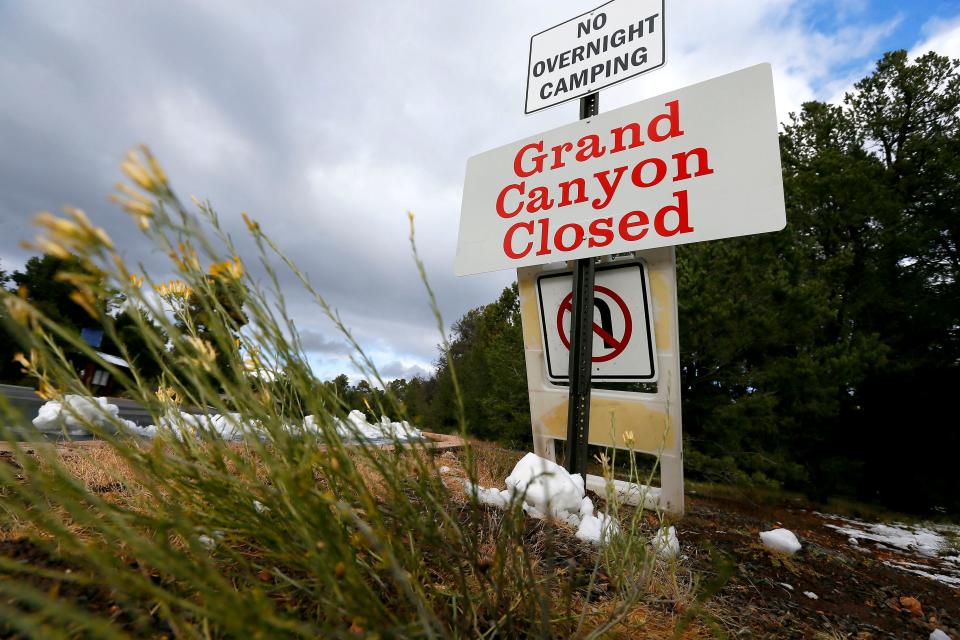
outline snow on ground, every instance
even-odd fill
[[[578,474],[571,475],[567,470],[554,462],[542,458],[533,453],[527,453],[516,465],[506,480],[508,490],[519,495],[523,495],[524,507],[527,513],[535,517],[542,517],[549,514],[560,520],[565,520],[575,526],[579,525],[581,505],[586,498],[583,477]]]
[[[667,559],[671,559],[676,558],[680,550],[680,544],[674,527],[671,526],[667,529],[661,528],[651,543],[657,555],[662,558]]]
[[[158,418],[156,425],[138,426],[133,422],[119,417],[119,408],[103,397],[92,397],[68,394],[60,401],[51,400],[41,406],[33,423],[43,434],[62,434],[65,430],[70,436],[88,435],[90,425],[109,433],[117,431],[118,425],[139,436],[151,438],[165,430],[176,434],[203,431],[215,433],[226,439],[238,439],[245,433],[256,433],[264,431],[262,425],[246,420],[238,413],[216,414],[195,414],[173,410]],[[339,436],[346,441],[406,441],[422,439],[422,433],[405,421],[395,422],[384,416],[377,424],[368,423],[362,411],[354,410],[344,419],[334,418],[333,426]],[[302,429],[322,432],[314,416],[310,415],[303,420]],[[291,429],[301,428],[299,425],[290,425]]]
[[[584,541],[599,544],[609,542],[612,536],[619,533],[619,527],[616,521],[608,515],[603,513],[598,513],[595,515],[589,514],[582,516],[574,537]]]
[[[936,524],[910,525],[902,523],[873,523],[828,514],[818,513],[827,521],[826,526],[847,537],[851,545],[861,549],[867,548],[866,542],[871,542],[883,548],[903,555],[905,559],[885,559],[883,564],[911,573],[929,578],[952,587],[960,587],[960,549],[956,546],[960,540],[960,527],[953,525]]]
[[[107,432],[115,432],[118,424],[129,427],[136,427],[133,422],[119,418],[119,408],[115,405],[108,403],[106,398],[98,397],[97,398],[72,394],[66,394],[61,401],[50,400],[40,407],[37,417],[32,420],[35,427],[42,432],[67,433],[71,435],[87,434],[86,424],[93,424]]]
[[[760,532],[759,535],[765,547],[771,550],[792,555],[801,549],[801,545],[795,534],[789,530],[781,528],[776,528],[769,531]]]
[[[503,490],[480,487],[467,480],[463,480],[464,490],[476,496],[480,503],[504,509],[515,501],[522,501],[521,506],[528,515],[538,518],[550,517],[576,528],[575,536],[579,539],[598,544],[606,543],[620,531],[618,522],[607,514],[597,512],[591,499],[586,496],[582,476],[568,473],[562,466],[528,452],[516,465],[505,481],[507,488]],[[666,559],[673,558],[679,553],[680,546],[674,527],[660,530],[650,543],[659,557]]]
[[[333,425],[337,433],[342,439],[350,441],[359,440],[379,441],[384,440],[417,440],[423,437],[421,431],[411,426],[407,421],[393,422],[383,415],[379,423],[372,424],[367,421],[363,412],[354,409],[348,415],[346,419],[334,418]],[[320,431],[314,415],[305,417],[304,424],[304,429]]]

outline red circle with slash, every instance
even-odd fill
[[[624,318],[624,334],[619,340],[594,321],[592,325],[593,332],[603,339],[605,343],[612,344],[613,348],[610,352],[602,355],[593,355],[592,362],[603,362],[611,360],[623,352],[629,342],[632,332],[632,317],[626,304],[620,296],[608,288],[600,285],[594,285],[594,294],[601,293],[616,303]],[[563,318],[566,313],[572,313],[572,299],[573,293],[571,292],[564,298],[559,307],[557,317],[557,327],[560,338],[565,348],[570,349],[570,340],[565,334]]]

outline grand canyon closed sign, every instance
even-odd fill
[[[471,157],[467,162],[455,271],[461,275],[780,230],[786,223],[771,67],[761,64],[602,114]]]

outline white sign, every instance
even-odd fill
[[[786,222],[771,66],[761,64],[599,115],[471,157],[467,164],[455,265],[456,275],[462,275],[781,230]]]
[[[596,270],[594,292],[592,381],[621,381],[653,382],[657,381],[652,315],[647,276],[642,264],[636,261],[625,264],[599,265]],[[536,280],[547,375],[552,382],[566,381],[569,377],[570,322],[572,315],[572,274],[567,272],[541,274]]]
[[[560,24],[531,37],[525,112],[530,113],[574,99],[663,66],[665,59],[664,0],[613,0],[589,12]]]

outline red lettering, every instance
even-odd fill
[[[562,156],[564,153],[573,149],[573,144],[569,142],[565,142],[559,145],[552,147],[552,151],[554,152],[554,161],[550,168],[551,170],[560,168],[565,166]]]
[[[593,248],[604,247],[610,244],[614,238],[614,234],[612,230],[612,226],[613,222],[612,218],[599,218],[591,222],[589,229],[591,236],[588,242],[588,247]],[[594,239],[599,236],[604,241]]]
[[[509,212],[505,211],[505,198],[508,192],[512,190],[517,190],[521,196],[525,191],[525,182],[518,183],[509,185],[502,190],[498,196],[496,203],[496,210],[499,216],[506,219],[514,217],[522,210],[524,201],[522,199],[515,209]]]
[[[660,182],[666,176],[667,166],[664,161],[656,157],[652,157],[639,162],[632,171],[631,178],[632,182],[638,187],[643,188],[654,186]],[[643,168],[649,164],[654,164],[656,172],[652,181],[646,182],[643,179]]]
[[[654,226],[657,233],[662,236],[667,237],[679,234],[691,233],[695,229],[689,225],[688,218],[688,198],[686,190],[673,193],[673,196],[678,199],[678,205],[668,205],[659,210],[654,219]],[[672,211],[677,212],[677,225],[672,229],[668,228],[666,222],[666,214]]]
[[[529,177],[543,171],[543,164],[546,154],[542,154],[532,156],[533,164],[533,169],[528,170],[523,168],[523,162],[525,159],[525,153],[529,151],[534,150],[541,152],[543,151],[543,141],[538,141],[524,146],[520,149],[515,157],[514,164],[514,172],[519,177]]]
[[[599,158],[603,156],[606,150],[605,146],[601,145],[599,136],[595,134],[590,134],[581,138],[578,142],[578,147],[580,148],[575,157],[578,162],[583,162],[592,158]]]
[[[677,173],[673,180],[676,181],[706,175],[713,174],[714,170],[708,166],[708,153],[705,148],[699,147],[686,152],[678,153],[671,156],[677,161]],[[692,177],[688,170],[687,161],[691,155],[696,155],[698,163],[697,171]]]
[[[610,148],[610,153],[616,153],[627,149],[631,149],[643,145],[644,143],[641,137],[641,126],[637,123],[630,123],[611,130],[614,137],[614,146]],[[631,134],[631,140],[629,145],[625,146],[623,141],[625,132]]]
[[[561,251],[571,251],[576,249],[582,244],[584,237],[584,232],[583,227],[575,223],[570,223],[560,227],[555,234],[554,241],[555,246]],[[563,237],[567,229],[574,229],[574,243],[571,245],[565,245],[563,241]]]
[[[548,246],[549,218],[542,218],[537,221],[540,225],[541,229],[540,234],[540,248],[536,254],[537,256],[544,255],[548,255],[552,253]]]
[[[648,125],[647,138],[653,142],[661,142],[669,138],[678,137],[684,135],[684,131],[680,129],[679,114],[679,104],[678,100],[674,100],[665,104],[668,110],[666,114],[661,114],[653,118]],[[666,134],[660,134],[658,131],[659,124],[664,121],[668,123],[669,128]]]
[[[619,235],[624,239],[630,241],[640,240],[647,234],[648,230],[646,227],[649,223],[648,216],[642,210],[636,210],[628,213],[621,218],[618,227]],[[632,233],[631,230],[636,227],[645,227],[636,233]],[[634,216],[637,220],[631,220]]]
[[[531,213],[535,213],[542,210],[547,210],[553,207],[554,201],[549,198],[549,190],[545,187],[542,186],[531,189],[529,196],[530,199],[526,207],[527,211]]]
[[[528,254],[532,247],[533,241],[528,241],[525,248],[519,253],[513,251],[513,236],[516,231],[520,229],[525,229],[532,237],[534,230],[534,224],[531,220],[526,222],[520,222],[513,225],[509,228],[504,237],[503,246],[504,252],[507,257],[511,259],[519,259],[524,257]]]
[[[613,170],[615,175],[612,185],[606,176],[611,172],[608,170],[594,174],[601,186],[604,192],[604,201],[597,198],[592,201],[591,206],[595,209],[601,209],[607,206],[611,200],[615,192],[619,182],[623,174],[626,170],[628,166],[624,165]]]
[[[575,203],[579,204],[587,201],[588,199],[584,192],[586,187],[584,178],[575,178],[571,180],[559,183],[562,198],[556,207],[563,207]],[[577,198],[571,201],[570,194],[573,186],[577,186]]]

